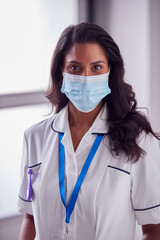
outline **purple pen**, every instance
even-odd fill
[[[31,200],[33,191],[32,188],[32,180],[31,182],[32,169],[29,169],[28,173],[29,175],[29,181],[26,193],[26,198],[29,202]]]

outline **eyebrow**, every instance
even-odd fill
[[[96,64],[101,63],[105,64],[105,62],[100,60],[101,61],[98,61],[90,63],[90,65],[92,65]],[[66,62],[69,63],[74,63],[79,65],[83,65],[81,63],[73,60]]]
[[[100,60],[101,61],[97,61],[90,64],[91,65],[97,64],[100,63],[104,63],[105,65],[105,62]]]
[[[82,64],[76,61],[72,60],[67,62],[68,63],[76,63],[74,64],[82,65]]]

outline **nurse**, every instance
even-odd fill
[[[137,102],[131,86],[124,82],[124,64],[118,46],[105,30],[95,24],[87,23],[82,23],[66,28],[60,37],[53,55],[51,67],[51,81],[46,96],[51,103],[55,112],[50,118],[34,125],[25,131],[21,175],[22,179],[19,196],[18,209],[25,214],[20,233],[20,240],[51,240],[62,240],[66,239],[75,240],[143,240],[160,240],[160,151],[159,144],[160,136],[154,133],[148,120],[137,108]]]

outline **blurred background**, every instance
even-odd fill
[[[125,64],[125,80],[132,85],[135,92],[139,107],[147,107],[146,113],[150,120],[155,131],[160,131],[159,121],[160,117],[160,47],[160,0],[153,0],[69,0],[0,0],[0,164],[1,168],[0,177],[0,240],[18,239],[20,224],[23,216],[17,213],[17,205],[18,193],[20,182],[20,169],[22,150],[23,136],[24,130],[34,123],[46,118],[52,109],[45,99],[43,95],[48,86],[50,75],[50,67],[52,55],[58,39],[62,31],[70,24],[76,24],[84,21],[93,22],[102,26],[113,38],[120,48]]]

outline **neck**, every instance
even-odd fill
[[[68,109],[68,118],[70,127],[84,127],[88,128],[92,126],[93,123],[101,109],[103,105],[103,104],[102,100],[95,109],[90,112],[86,113],[79,111],[69,100]]]

